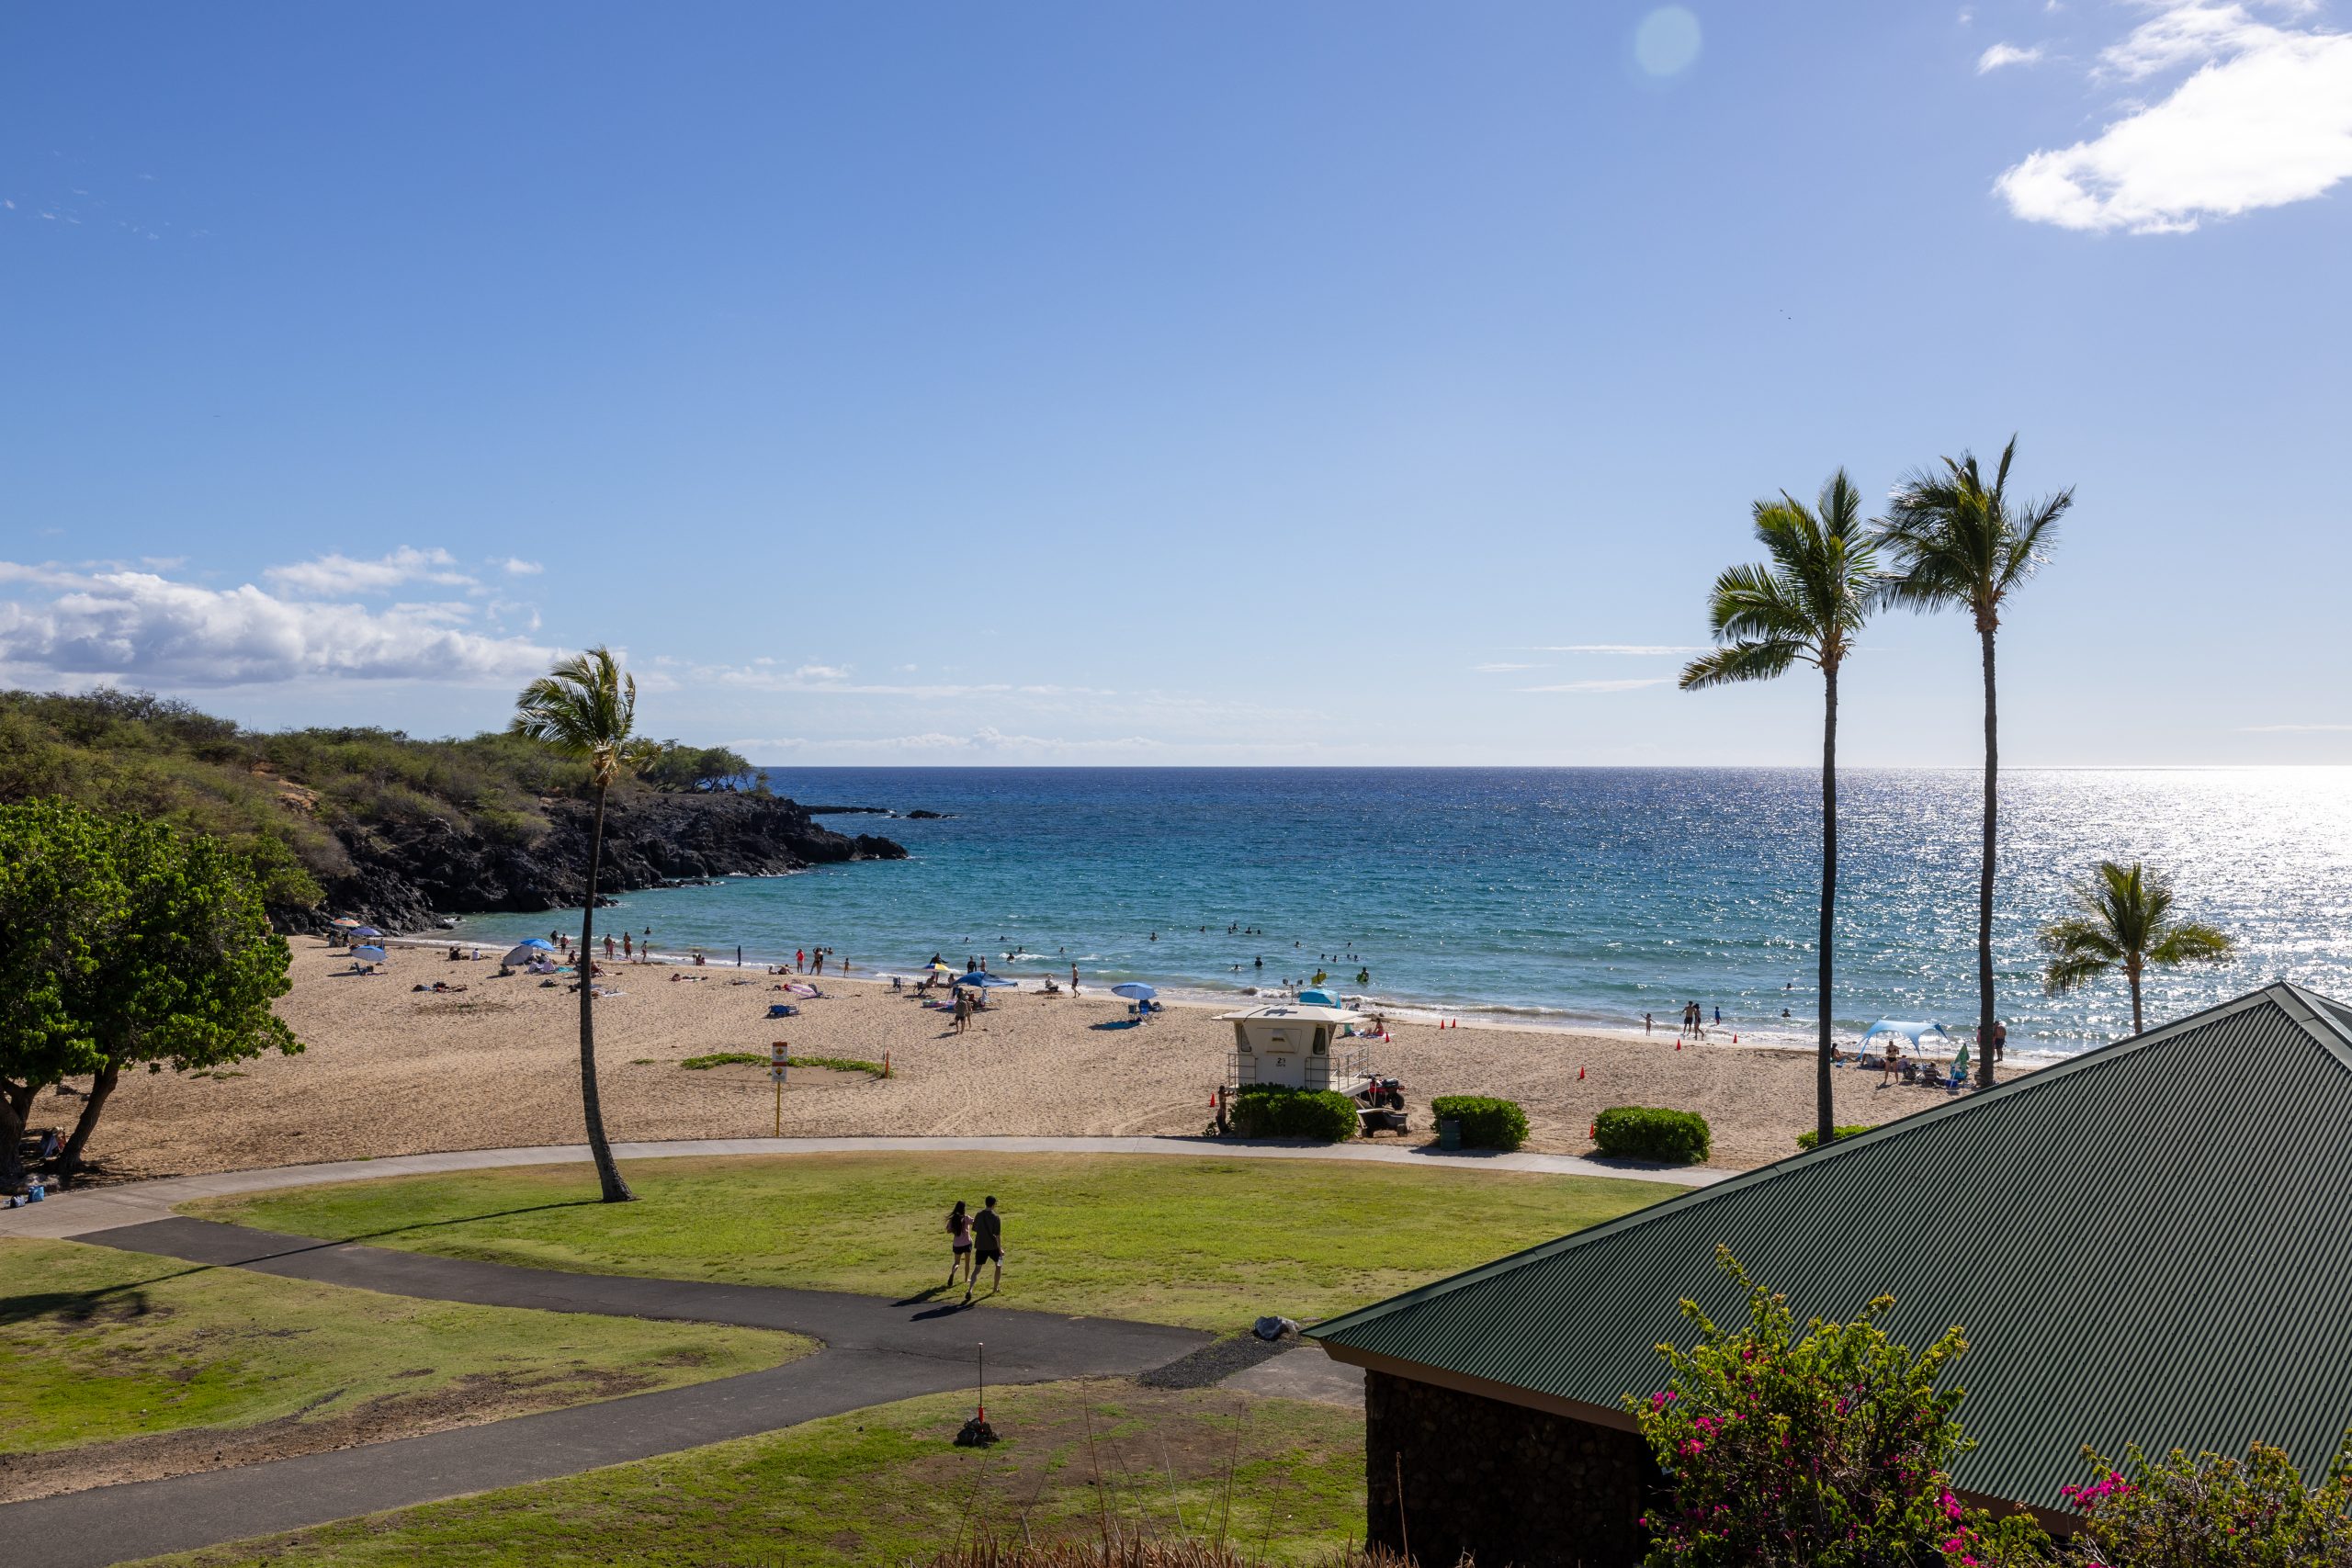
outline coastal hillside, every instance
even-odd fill
[[[58,795],[84,805],[163,819],[232,841],[262,869],[272,919],[288,931],[317,931],[343,913],[396,931],[424,928],[436,912],[529,911],[577,906],[583,896],[591,811],[586,768],[537,743],[495,731],[464,739],[423,740],[376,728],[257,732],[153,694],[105,691],[74,695],[0,691],[0,802]],[[603,886],[616,894],[673,880],[740,874],[768,874],[847,860],[904,858],[904,849],[884,837],[832,833],[792,800],[720,786],[750,770],[735,753],[662,743],[649,749],[640,777],[615,789],[608,814]]]

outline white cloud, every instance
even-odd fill
[[[403,546],[375,560],[360,560],[334,552],[307,562],[266,568],[262,575],[272,583],[288,592],[317,597],[382,592],[409,582],[421,581],[447,586],[476,587],[476,580],[457,569],[455,558],[445,549],[422,550]]]
[[[0,600],[0,665],[15,677],[63,675],[126,679],[179,687],[277,682],[309,678],[422,679],[457,682],[513,680],[543,671],[556,651],[516,637],[489,637],[462,629],[471,609],[461,604],[402,604],[374,612],[359,605],[287,600],[249,583],[225,592],[127,570],[86,575],[0,561],[0,581],[50,591],[46,600]]]
[[[2132,105],[2096,138],[2057,151],[2037,151],[2000,175],[1994,186],[2018,218],[2091,231],[2177,232],[2193,230],[2203,220],[2316,197],[2352,174],[2352,34],[2277,27],[2257,18],[2244,4],[2170,3],[2098,56],[2098,80],[2137,83],[2188,66],[2194,71],[2161,101]],[[2312,6],[2290,0],[2271,9],[2309,16]]]
[[[503,558],[492,558],[492,564],[496,565],[508,575],[518,576],[537,576],[545,570],[542,563],[512,557]]]
[[[1605,644],[1593,645],[1566,645],[1538,647],[1529,650],[1555,653],[1640,656],[1650,657],[1677,655],[1709,651],[1704,646]]]
[[[1609,680],[1590,680],[1522,687],[1517,689],[1524,693],[1611,693],[1668,684],[1668,677]]]
[[[1980,75],[2009,65],[2029,65],[2040,62],[2044,57],[2044,46],[2019,47],[2002,40],[1990,46],[1979,56],[1976,70]]]

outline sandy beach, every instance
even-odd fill
[[[777,978],[753,971],[620,965],[606,981],[625,993],[597,1001],[599,1073],[608,1129],[616,1140],[761,1136],[774,1130],[774,1098],[763,1066],[683,1069],[684,1057],[788,1043],[794,1055],[890,1061],[892,1077],[796,1069],[783,1102],[786,1135],[1191,1134],[1205,1126],[1232,1036],[1211,1010],[1174,1007],[1137,1028],[1115,997],[1040,995],[1035,980],[1003,992],[959,1039],[944,1014],[874,981],[822,979],[823,998],[808,1002],[776,992]],[[396,948],[390,972],[362,978],[322,942],[294,939],[293,989],[277,1006],[307,1048],[295,1057],[263,1056],[215,1076],[125,1075],[92,1148],[110,1178],[148,1177],[428,1151],[578,1142],[577,996],[525,976],[496,979],[494,962],[448,962],[436,948]],[[1605,1106],[1643,1102],[1700,1111],[1714,1129],[1714,1166],[1742,1168],[1786,1156],[1812,1121],[1812,1060],[1808,1053],[1643,1038],[1399,1023],[1377,1060],[1405,1084],[1418,1139],[1430,1134],[1429,1100],[1453,1092],[1517,1099],[1530,1115],[1532,1149],[1588,1154],[1590,1119]],[[1941,1090],[1881,1084],[1881,1074],[1838,1070],[1838,1120],[1870,1124],[1946,1102]],[[70,1123],[80,1101],[51,1091],[38,1100],[33,1124]],[[459,996],[414,992],[413,985],[445,980],[469,987]],[[763,1015],[774,1000],[797,1001],[801,1016],[771,1021]]]

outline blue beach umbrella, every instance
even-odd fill
[[[384,933],[379,929],[372,926],[363,925],[349,930],[347,933],[350,937],[362,938],[379,937]]]
[[[974,971],[962,976],[954,984],[957,986],[967,986],[983,988],[1014,987],[1019,983],[980,971]]]
[[[351,949],[351,955],[356,960],[364,962],[378,963],[387,962],[389,958],[383,947],[373,945],[361,945]]]
[[[1148,1001],[1157,998],[1156,988],[1145,983],[1130,982],[1111,987],[1113,994],[1136,1001]]]
[[[547,940],[534,937],[518,943],[519,947],[528,947],[542,950],[552,951],[555,945]]]

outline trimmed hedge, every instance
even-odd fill
[[[1509,1151],[1520,1148],[1528,1134],[1528,1120],[1521,1105],[1511,1100],[1489,1097],[1462,1095],[1436,1097],[1430,1103],[1434,1121],[1458,1121],[1462,1145]]]
[[[1680,1164],[1702,1162],[1712,1151],[1711,1131],[1704,1118],[1696,1113],[1657,1107],[1621,1106],[1602,1111],[1596,1119],[1594,1132],[1599,1152],[1605,1156]]]
[[[1867,1124],[1835,1125],[1833,1131],[1835,1139],[1843,1139],[1871,1130]],[[1796,1140],[1801,1149],[1810,1150],[1815,1147],[1818,1138],[1817,1129],[1810,1129],[1799,1134]]]
[[[1235,1130],[1245,1137],[1304,1137],[1328,1142],[1343,1141],[1356,1136],[1361,1129],[1355,1102],[1348,1096],[1334,1090],[1306,1091],[1282,1086],[1246,1086],[1235,1097],[1229,1111]]]

